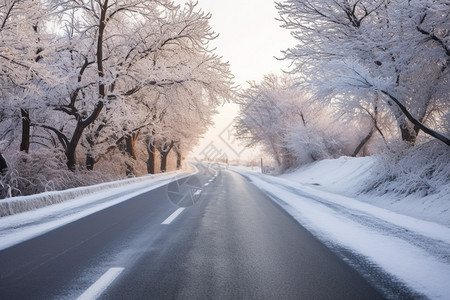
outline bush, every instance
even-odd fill
[[[112,176],[103,173],[81,169],[74,172],[68,170],[65,161],[64,153],[58,150],[40,150],[29,154],[24,152],[16,151],[11,153],[5,154],[8,165],[8,169],[0,178],[0,198],[41,193],[47,191],[62,190],[75,187],[90,185],[112,180]]]

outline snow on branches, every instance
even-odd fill
[[[420,130],[450,146],[448,125],[445,121],[450,113],[448,99],[450,90],[448,64],[450,59],[449,44],[449,10],[447,1],[421,0],[378,1],[332,0],[287,0],[276,3],[284,27],[292,32],[297,41],[296,46],[284,52],[285,58],[293,62],[295,72],[302,77],[302,82],[315,92],[317,100],[340,105],[341,111],[350,114],[361,105],[376,104],[377,110],[390,112],[385,116],[394,118],[402,140],[414,145]]]
[[[270,155],[282,171],[299,165],[322,159],[336,157],[351,153],[355,143],[351,137],[360,134],[358,128],[352,124],[345,121],[333,120],[331,116],[331,110],[315,103],[307,93],[298,87],[293,77],[285,75],[281,77],[269,73],[259,82],[249,82],[250,87],[242,91],[239,95],[240,112],[236,120],[236,131],[240,139],[248,146],[261,146],[263,151]]]
[[[211,122],[216,106],[232,97],[232,78],[228,65],[209,48],[209,42],[216,37],[209,24],[210,15],[197,8],[196,3],[189,2],[184,5],[175,5],[170,1],[102,0],[69,1],[63,0],[34,1],[29,0],[6,1],[0,8],[0,58],[2,65],[0,76],[2,83],[0,93],[3,105],[0,111],[0,140],[4,146],[0,151],[7,164],[8,158],[19,150],[26,152],[57,149],[62,155],[55,155],[54,160],[64,160],[69,170],[76,171],[81,168],[93,169],[95,164],[118,148],[127,158],[127,174],[135,174],[130,160],[136,160],[136,142],[143,144],[152,139],[167,140],[178,151],[188,151],[199,136]],[[86,160],[79,160],[80,155],[84,155]]]

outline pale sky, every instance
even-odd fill
[[[274,58],[283,56],[280,51],[294,46],[295,42],[287,30],[280,27],[281,22],[274,20],[278,16],[273,0],[199,0],[198,7],[212,14],[210,22],[213,29],[219,36],[212,45],[217,48],[217,54],[223,56],[223,60],[229,62],[231,71],[235,77],[235,83],[246,88],[246,82],[253,80],[259,81],[266,73],[281,73],[281,69],[287,69],[287,63],[279,61]],[[227,154],[230,159],[239,158],[247,160],[253,155],[252,151],[241,152],[242,148],[229,135],[227,129],[236,115],[237,107],[233,104],[227,104],[219,109],[220,114],[215,117],[215,126],[209,130],[205,137],[193,151],[192,155],[199,156],[211,142],[218,149]],[[184,1],[178,0],[179,4]]]

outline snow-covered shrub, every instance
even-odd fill
[[[129,156],[128,154],[118,150],[113,151],[107,155],[97,163],[95,164],[94,171],[99,172],[103,174],[109,174],[115,178],[120,179],[126,176],[141,176],[147,174],[147,167],[146,162],[147,158],[146,149],[146,145],[141,142],[136,142],[136,152],[137,158],[136,160]],[[127,174],[127,167],[131,168],[134,174]]]
[[[301,124],[296,124],[288,128],[287,133],[284,140],[289,150],[297,159],[298,165],[305,164],[324,159],[337,158],[344,155],[351,155],[348,139],[343,133],[355,134],[351,127],[343,131],[346,126],[345,124],[340,124],[336,121],[334,122],[321,116],[318,120],[312,120],[311,123]]]
[[[374,168],[372,178],[363,188],[363,192],[367,192],[377,194],[382,194],[392,193],[399,196],[406,196],[411,194],[415,194],[419,196],[426,196],[432,194],[440,193],[447,190],[450,195],[450,150],[448,146],[438,141],[434,140],[415,147],[406,147],[400,144],[394,145],[390,145],[388,150],[378,157],[378,162]]]
[[[75,187],[89,185],[107,181],[115,178],[110,174],[80,169],[75,172],[69,171],[64,161],[64,155],[61,151],[55,150],[40,150],[28,154],[21,151],[10,152],[5,155],[7,159],[8,167],[7,171],[0,178],[0,198],[22,195],[26,195],[35,194],[47,191],[62,190]]]

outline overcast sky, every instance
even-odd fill
[[[281,57],[280,51],[290,46],[293,46],[293,40],[286,29],[280,28],[280,22],[275,20],[277,13],[272,0],[199,0],[198,7],[212,14],[210,22],[212,29],[220,35],[213,44],[217,47],[217,52],[224,57],[225,60],[230,62],[232,72],[236,77],[236,82],[242,85],[249,80],[258,80],[265,74],[272,71],[276,71],[285,66],[285,63],[277,61],[274,56]]]
[[[270,72],[279,73],[281,69],[287,67],[287,63],[278,61],[273,57],[281,57],[281,50],[294,46],[295,42],[286,29],[280,28],[280,22],[275,20],[277,13],[272,0],[199,0],[198,7],[212,14],[210,22],[213,29],[219,36],[212,45],[217,48],[217,53],[230,63],[231,70],[235,77],[235,83],[245,88],[247,80],[260,80],[262,76]],[[252,154],[247,152],[241,153],[240,148],[233,145],[226,144],[218,137],[232,121],[236,113],[236,108],[230,105],[219,108],[220,114],[215,118],[216,126],[210,130],[197,148],[193,150],[193,155],[199,155],[211,141],[215,146],[228,154],[230,158],[237,157],[236,153],[240,153],[241,159],[247,159]],[[228,134],[222,134],[222,139],[228,140]]]

